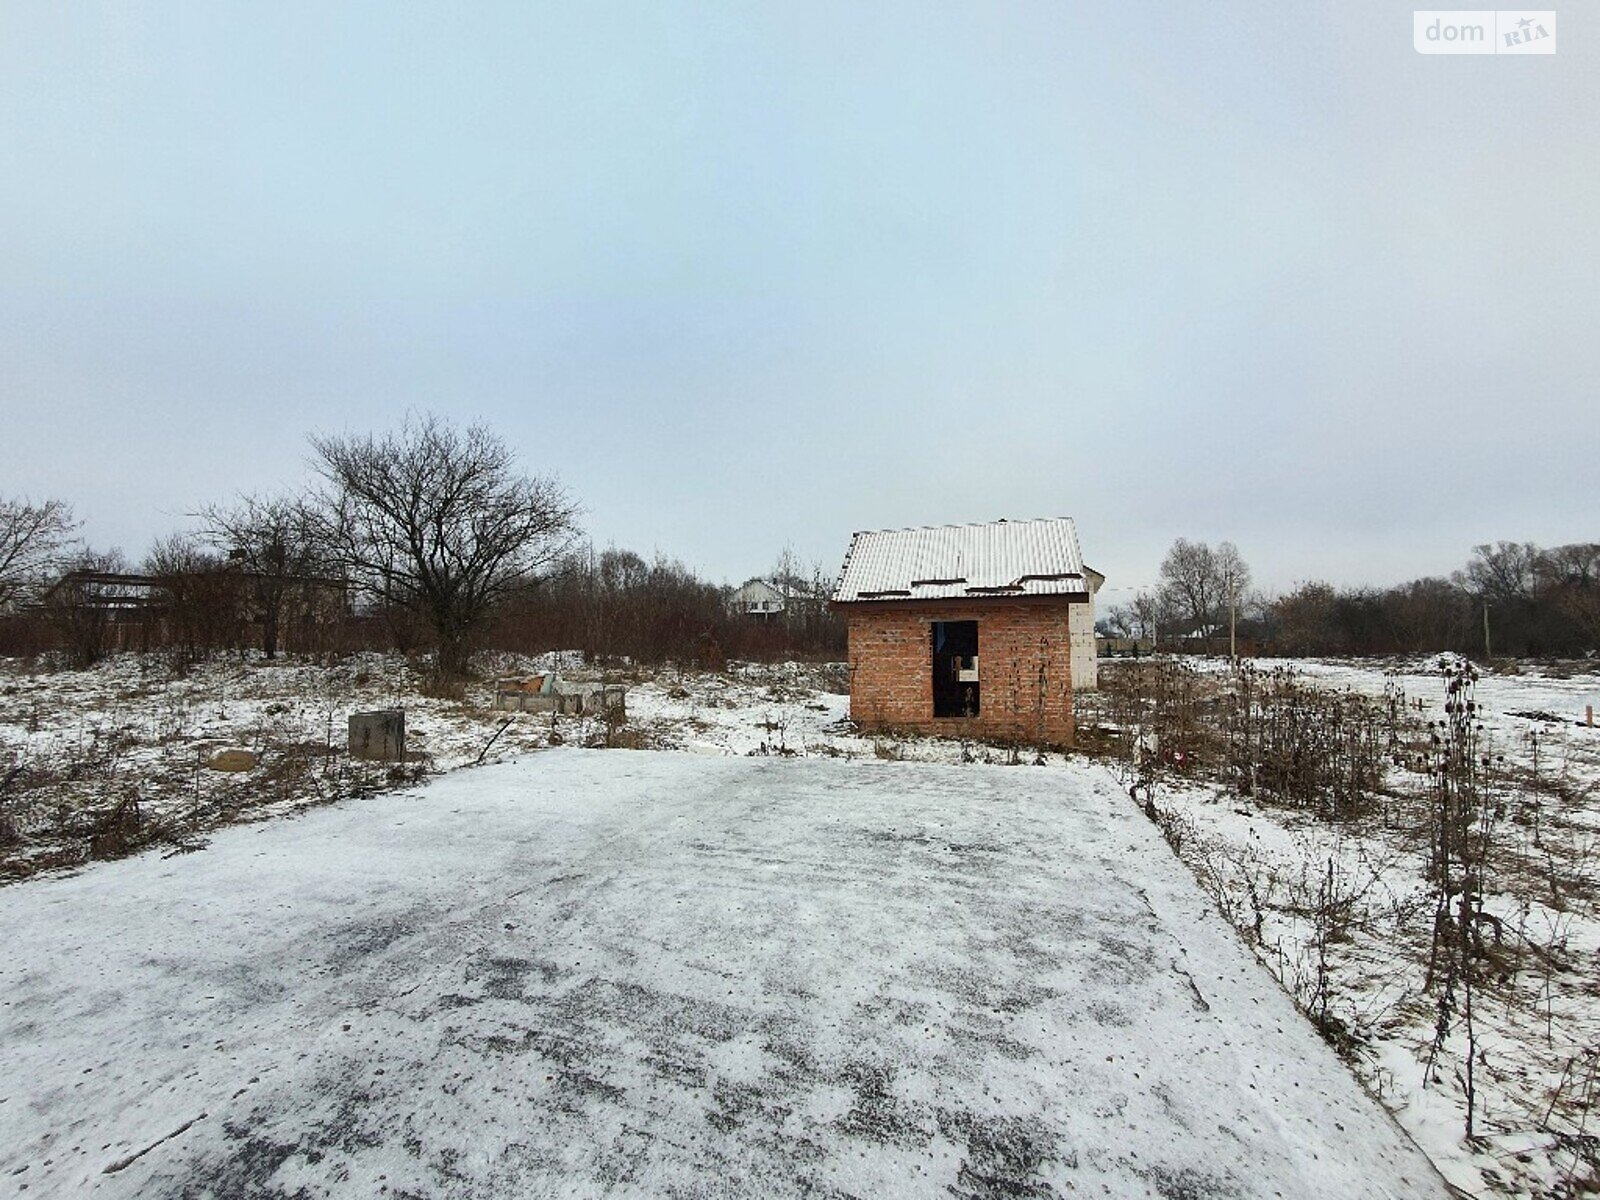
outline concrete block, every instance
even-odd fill
[[[622,685],[557,681],[552,686],[547,683],[544,690],[533,692],[512,688],[497,690],[494,707],[500,711],[598,716],[613,710],[625,715],[626,688]]]
[[[380,710],[351,714],[348,725],[349,753],[353,758],[400,762],[405,760],[405,719],[403,710]]]

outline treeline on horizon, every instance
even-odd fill
[[[729,659],[772,661],[788,659],[841,660],[845,654],[845,624],[827,607],[833,580],[818,563],[804,569],[787,549],[763,578],[788,592],[786,611],[776,616],[750,616],[729,604],[732,587],[709,582],[678,561],[659,553],[649,561],[633,551],[613,548],[597,552],[586,545],[559,558],[542,579],[512,595],[492,625],[485,641],[490,648],[529,652],[578,648],[590,659],[658,664],[672,661],[718,669]]]
[[[1548,547],[1503,541],[1479,546],[1461,571],[1383,588],[1308,582],[1279,597],[1246,596],[1239,602],[1237,632],[1243,650],[1267,656],[1338,656],[1452,652],[1480,658],[1578,658],[1600,652],[1600,542]],[[752,618],[729,605],[730,586],[706,580],[677,559],[582,543],[558,555],[540,575],[511,590],[486,627],[479,648],[524,653],[580,649],[589,660],[721,666],[726,660],[843,659],[846,648],[843,622],[827,608],[833,580],[820,562],[804,567],[786,550],[763,576],[789,592],[788,610],[779,618]],[[169,628],[156,642],[196,657],[208,652],[249,650],[261,641],[249,598],[228,591],[230,558],[194,532],[159,539],[142,561],[132,565],[119,553],[84,552],[68,562],[68,568],[142,572],[164,581],[172,601]],[[377,602],[358,606],[332,623],[286,607],[283,633],[287,648],[296,650],[427,649],[429,631],[406,609]],[[1228,628],[1221,605],[1210,622],[1197,623],[1175,598],[1158,592],[1101,616],[1102,635],[1153,638],[1161,649],[1216,651]],[[73,614],[38,611],[0,627],[0,653],[35,653],[71,642]]]
[[[597,551],[582,533],[579,503],[551,477],[526,474],[509,444],[483,425],[460,426],[434,415],[413,416],[389,433],[312,437],[314,479],[299,490],[238,497],[195,513],[196,527],[158,539],[141,561],[83,545],[69,502],[0,498],[0,655],[60,653],[70,665],[86,666],[117,650],[161,650],[181,666],[220,652],[330,653],[389,648],[431,657],[433,675],[455,681],[471,673],[470,658],[480,651],[582,651],[587,659],[720,666],[730,658],[843,658],[844,625],[827,607],[831,578],[818,563],[805,568],[785,549],[765,576],[787,596],[786,612],[754,615],[731,603],[734,588],[707,581],[677,560],[614,548]]]
[[[179,666],[217,652],[326,653],[389,648],[430,656],[436,677],[460,680],[478,651],[581,650],[590,660],[719,667],[729,659],[842,659],[847,651],[844,623],[828,606],[833,574],[823,563],[802,564],[786,549],[764,575],[787,599],[783,614],[753,615],[732,602],[733,587],[710,582],[672,557],[593,547],[580,528],[581,505],[553,478],[524,473],[514,450],[490,429],[423,414],[386,433],[311,437],[313,479],[296,490],[237,498],[196,512],[196,527],[157,540],[141,562],[83,545],[68,502],[0,498],[0,655],[55,653],[82,667],[118,649],[165,650]],[[1178,538],[1160,566],[1161,586],[1100,614],[1099,634],[1148,640],[1167,650],[1216,653],[1236,633],[1241,652],[1271,655],[1364,655],[1452,651],[1480,657],[1581,657],[1600,651],[1600,542],[1548,547],[1508,540],[1478,546],[1460,571],[1382,589],[1305,583],[1284,596],[1265,598],[1250,590],[1250,568],[1231,541],[1214,546]]]
[[[578,650],[590,661],[656,664],[672,661],[718,669],[730,659],[769,661],[792,659],[840,660],[845,652],[844,625],[826,606],[832,581],[815,570],[802,575],[786,552],[763,578],[782,584],[791,595],[786,613],[771,617],[748,616],[729,604],[732,587],[705,580],[681,562],[659,553],[649,559],[627,549],[596,550],[586,543],[561,554],[539,575],[511,589],[475,641],[473,649],[531,654]],[[129,614],[119,627],[105,623],[102,613],[68,601],[37,603],[0,616],[0,655],[27,656],[62,650],[75,665],[88,665],[119,649],[166,651],[183,661],[263,649],[257,582],[234,571],[228,554],[209,547],[200,533],[182,532],[160,539],[140,561],[117,551],[85,551],[66,560],[62,570],[149,576],[165,597],[157,614]],[[426,623],[405,607],[356,596],[331,614],[291,587],[280,605],[275,652],[348,653],[365,650],[430,651],[432,638]]]
[[[1238,605],[1237,636],[1251,652],[1272,655],[1376,655],[1452,652],[1479,658],[1576,658],[1600,653],[1600,543],[1587,542],[1544,548],[1529,542],[1500,541],[1476,546],[1467,564],[1447,577],[1427,577],[1388,587],[1340,587],[1324,582],[1308,582],[1279,597],[1247,597]],[[1219,607],[1202,627],[1169,584],[1109,612],[1100,629],[1111,636],[1153,638],[1164,648],[1181,649],[1185,643],[1203,639],[1210,649],[1228,634],[1225,612]]]

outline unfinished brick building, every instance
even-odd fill
[[[1073,744],[1073,692],[1096,687],[1093,598],[1104,577],[1084,566],[1073,520],[1061,518],[855,533],[831,602],[847,622],[852,718],[864,728],[1022,740],[1047,746]]]

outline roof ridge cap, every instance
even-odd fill
[[[1071,516],[1015,518],[1000,518],[984,521],[935,524],[853,531],[852,538],[870,534],[901,533],[946,529],[966,529],[991,526],[1008,525],[1020,525],[1059,522],[1075,523],[1075,518]]]

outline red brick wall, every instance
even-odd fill
[[[938,604],[840,605],[847,620],[852,719],[865,728],[1022,740],[1055,745],[1072,745],[1074,735],[1067,603],[1033,604],[946,602]],[[978,635],[980,713],[975,717],[934,718],[932,712],[931,622],[976,620]]]

